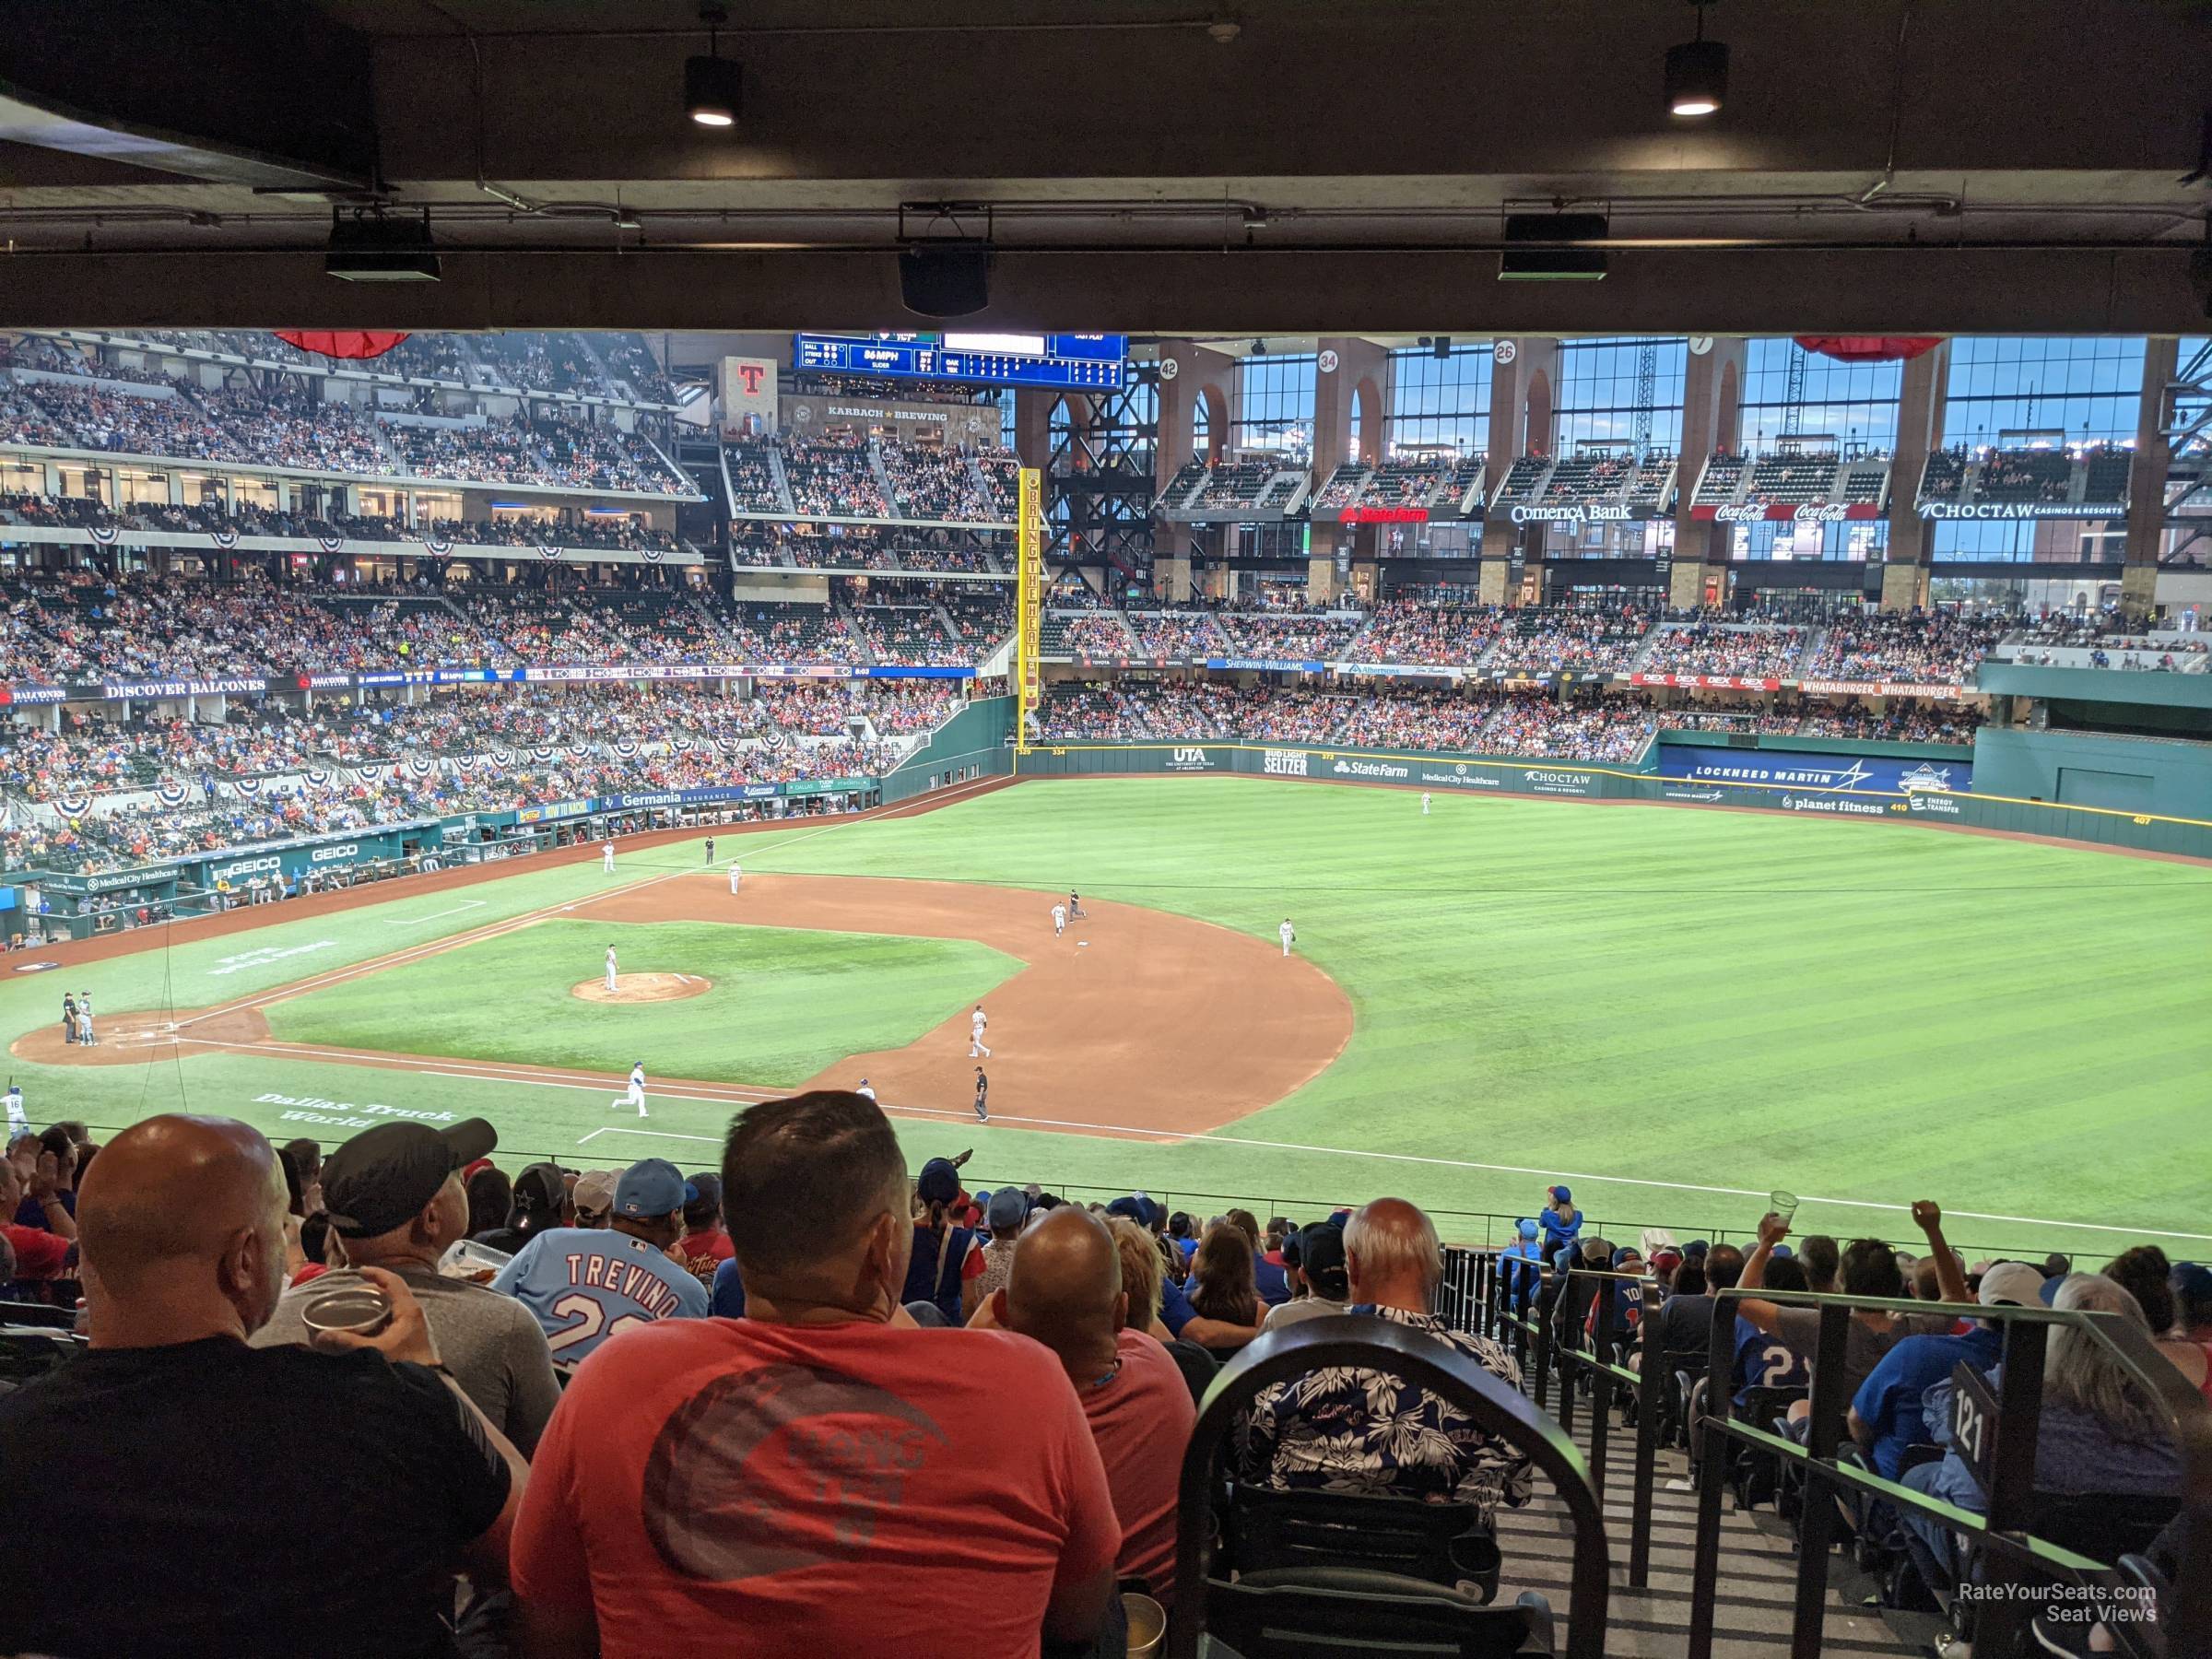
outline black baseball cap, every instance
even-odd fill
[[[1340,1228],[1325,1222],[1309,1225],[1297,1235],[1299,1265],[1302,1273],[1318,1294],[1337,1300],[1349,1293],[1343,1233]]]
[[[324,1194],[332,1227],[346,1238],[371,1238],[398,1229],[428,1205],[447,1178],[469,1163],[488,1155],[497,1146],[496,1131],[485,1119],[470,1118],[439,1130],[419,1123],[399,1121],[380,1124],[349,1139],[328,1156],[323,1170]]]

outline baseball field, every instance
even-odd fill
[[[387,888],[352,908],[267,910],[268,925],[171,943],[150,931],[105,959],[7,958],[0,982],[0,1036],[35,1124],[68,1116],[112,1127],[172,1109],[228,1114],[330,1146],[390,1113],[492,1119],[506,1156],[609,1168],[652,1153],[710,1168],[734,1108],[798,1086],[873,1083],[916,1158],[975,1147],[971,1183],[1029,1181],[1087,1196],[1142,1188],[1179,1207],[1293,1215],[1393,1190],[1431,1207],[1454,1240],[1496,1240],[1558,1180],[1606,1231],[1666,1224],[1683,1237],[1747,1231],[1776,1187],[1802,1195],[1799,1230],[1909,1238],[1908,1203],[1935,1196],[1969,1250],[2102,1252],[2152,1237],[2183,1259],[2212,1249],[2212,868],[1912,827],[1528,799],[1440,799],[1428,818],[1411,792],[1219,778],[1033,781],[907,818],[815,820],[720,840],[712,867],[697,841],[622,849],[612,876],[592,855],[482,880]],[[103,1041],[89,1051],[60,1041],[62,992],[90,991]],[[971,1009],[987,1010],[991,1123],[973,1116]],[[648,1067],[650,1119],[613,1104],[637,1060]],[[1048,911],[1073,888],[1088,913],[1055,937]],[[618,955],[618,992],[604,993],[606,947]]]

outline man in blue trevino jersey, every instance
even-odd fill
[[[565,1364],[584,1359],[613,1335],[636,1324],[670,1317],[706,1317],[710,1312],[708,1291],[697,1277],[665,1253],[680,1234],[683,1206],[698,1195],[677,1169],[664,1159],[647,1159],[625,1171],[618,1183],[606,1229],[554,1228],[533,1237],[493,1280],[493,1288],[513,1295],[531,1310],[546,1331],[553,1359]]]

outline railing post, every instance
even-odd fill
[[[1724,1297],[1716,1300],[1709,1350],[1704,1418],[1691,1422],[1689,1439],[1699,1475],[1699,1499],[1693,1559],[1690,1618],[1685,1659],[1711,1659],[1716,1616],[1723,1494],[1729,1439],[1716,1426],[1727,1418],[1732,1406],[1727,1384],[1733,1368],[1734,1300]]]
[[[1610,1352],[1617,1280],[1608,1275],[1598,1279],[1595,1323],[1586,1370],[1592,1382],[1590,1458],[1593,1482],[1603,1502],[1609,1442],[1611,1377],[1604,1369]]]
[[[1571,1439],[1573,1435],[1577,1382],[1574,1366],[1580,1345],[1580,1320],[1560,1317],[1562,1311],[1571,1312],[1573,1307],[1573,1268],[1563,1268],[1559,1275],[1559,1291],[1546,1325],[1555,1330],[1556,1366],[1560,1399],[1556,1415],[1563,1431]]]
[[[1835,1457],[1847,1406],[1845,1366],[1851,1312],[1846,1307],[1831,1304],[1821,1308],[1809,1406],[1806,1477],[1804,1505],[1799,1520],[1799,1554],[1793,1627],[1792,1659],[1820,1659],[1830,1559],[1837,1516],[1837,1488],[1819,1477],[1825,1465]]]
[[[1539,1408],[1547,1408],[1551,1368],[1553,1334],[1552,1314],[1559,1290],[1559,1281],[1554,1269],[1545,1268],[1541,1272],[1535,1300],[1535,1400]]]
[[[1647,1588],[1652,1540],[1652,1513],[1661,1391],[1672,1382],[1665,1373],[1665,1357],[1657,1337],[1658,1324],[1648,1298],[1639,1329],[1641,1363],[1636,1391],[1637,1415],[1629,1582],[1631,1588]]]
[[[2043,1325],[2018,1321],[2007,1323],[2004,1333],[2003,1367],[1998,1388],[1996,1435],[1985,1518],[1989,1533],[2026,1534],[2035,1515],[2035,1468],[2042,1399],[2048,1331]],[[1983,1560],[1990,1594],[1977,1604],[1972,1635],[1978,1652],[2006,1653],[2016,1651],[2032,1612],[2033,1603],[2017,1597],[2010,1587],[2026,1582],[2010,1550],[1987,1550]],[[1962,1583],[1967,1575],[1962,1561],[1959,1576]]]

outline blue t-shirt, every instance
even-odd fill
[[[1735,1321],[1734,1404],[1746,1405],[1748,1392],[1755,1388],[1783,1388],[1810,1386],[1809,1362],[1778,1336],[1767,1335],[1740,1315]],[[1755,1426],[1764,1429],[1771,1426],[1762,1423]]]
[[[1254,1263],[1256,1290],[1263,1301],[1269,1307],[1282,1305],[1291,1299],[1283,1266],[1257,1256]]]
[[[1546,1260],[1556,1260],[1560,1249],[1575,1241],[1583,1224],[1583,1212],[1576,1208],[1564,1219],[1553,1209],[1547,1208],[1535,1218],[1543,1230],[1543,1255]]]
[[[610,1230],[554,1228],[533,1236],[494,1278],[492,1288],[514,1296],[532,1311],[546,1332],[553,1359],[566,1363],[585,1358],[614,1334],[631,1325],[667,1317],[706,1317],[710,1312],[707,1288],[694,1275],[647,1241]]]
[[[1160,1319],[1173,1336],[1180,1337],[1184,1327],[1196,1315],[1190,1304],[1182,1286],[1171,1278],[1162,1278]]]
[[[746,1312],[746,1292],[736,1261],[732,1257],[724,1260],[718,1266],[711,1291],[711,1311],[713,1316],[726,1318],[743,1318]]]
[[[1907,1337],[1892,1346],[1871,1371],[1851,1405],[1874,1437],[1868,1454],[1877,1473],[1888,1478],[1898,1478],[1907,1447],[1926,1441],[1923,1407],[1924,1393],[1936,1383],[1949,1382],[1958,1362],[1963,1359],[1978,1372],[1995,1367],[2002,1356],[2002,1332],[1994,1326],[1980,1325],[1962,1335],[1927,1335]]]

